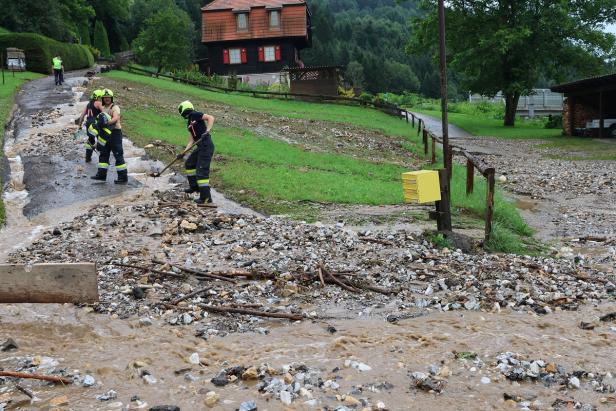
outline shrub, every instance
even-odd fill
[[[52,58],[57,55],[61,57],[66,70],[72,70],[90,67],[94,64],[94,58],[91,52],[85,47],[81,45],[63,43],[38,34],[30,33],[12,33],[8,34],[0,34],[0,49],[5,49],[8,47],[15,47],[25,50],[27,70],[47,74],[51,73]]]
[[[559,129],[563,127],[563,120],[562,115],[550,115],[547,120],[546,125],[545,123],[545,128],[550,129]]]

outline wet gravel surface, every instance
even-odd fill
[[[575,310],[580,304],[614,299],[614,276],[586,267],[586,261],[578,256],[560,259],[481,254],[469,255],[455,250],[435,249],[426,240],[403,231],[376,234],[346,230],[342,224],[334,226],[304,224],[257,216],[220,214],[209,208],[198,208],[187,202],[184,193],[165,192],[142,204],[101,205],[70,222],[64,223],[44,234],[41,239],[9,257],[11,262],[20,263],[96,261],[99,267],[101,302],[89,309],[123,318],[138,315],[160,317],[172,324],[213,321],[206,312],[207,306],[255,307],[269,312],[294,313],[307,317],[354,316],[364,313],[377,314],[392,321],[409,316],[449,310],[498,310],[505,308],[544,314],[557,310]],[[224,331],[252,331],[260,322],[247,315],[239,320],[230,321]],[[349,289],[333,284],[322,287],[318,273],[321,266],[327,281],[329,272],[349,283]],[[203,278],[201,273],[212,273],[233,278],[236,283]],[[172,301],[204,286],[202,293],[176,304]],[[198,271],[197,275],[184,272],[168,264],[187,267]],[[143,269],[130,268],[113,264],[135,265]],[[177,278],[150,270],[169,272]]]

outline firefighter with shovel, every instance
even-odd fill
[[[181,116],[187,120],[187,128],[189,132],[189,141],[185,150],[176,157],[177,160],[183,159],[186,153],[196,144],[198,149],[192,151],[185,162],[185,172],[190,187],[184,190],[187,193],[199,192],[199,198],[194,201],[198,204],[203,204],[212,203],[209,180],[210,166],[214,151],[214,145],[211,138],[210,131],[214,123],[214,117],[195,110],[193,104],[189,101],[185,101],[179,104],[178,109]]]

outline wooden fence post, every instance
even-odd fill
[[[436,163],[436,139],[434,135],[431,135],[432,149],[431,165]]]
[[[439,169],[439,179],[441,195],[441,200],[436,202],[435,203],[436,209],[437,225],[437,229],[439,232],[448,231],[452,231],[451,214],[447,211],[450,210],[448,192],[449,194],[449,181],[447,177],[447,169]]]
[[[492,224],[494,204],[495,171],[492,167],[486,171],[487,186],[486,193],[486,206],[485,229],[485,237],[484,244],[490,240],[492,229]]]
[[[408,125],[409,122],[409,115],[408,111],[405,110],[405,118]]]
[[[423,133],[424,153],[426,155],[428,155],[428,133],[424,126]]]
[[[473,193],[474,187],[474,166],[471,160],[467,158],[466,172],[467,170],[466,183],[466,194],[469,195]]]
[[[448,162],[446,162],[450,165],[452,164],[453,154],[453,150],[450,148],[447,153]],[[448,178],[450,181],[452,177],[453,167],[449,167],[448,170]]]
[[[411,113],[412,125],[413,129],[415,126],[415,118],[414,114]]]

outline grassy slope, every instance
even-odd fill
[[[5,79],[5,83],[3,86],[0,82],[0,122],[3,126],[6,123],[13,104],[14,95],[22,84],[27,81],[32,79],[42,77],[38,74],[29,72],[16,72],[14,78],[12,72],[4,72]],[[5,214],[4,205],[0,198],[0,225],[4,225]],[[0,136],[0,147],[3,147],[4,131]],[[0,182],[0,186],[2,186],[1,180]]]
[[[463,129],[476,136],[481,136],[496,137],[512,139],[526,139],[549,138],[561,136],[563,130],[559,129],[547,129],[535,122],[527,122],[517,119],[515,127],[505,127],[502,120],[487,118],[479,116],[459,113],[448,113],[449,122]],[[438,111],[423,110],[419,109],[414,111],[435,117],[440,118],[442,112]]]
[[[303,200],[352,204],[399,204],[403,201],[400,180],[401,167],[385,164],[378,164],[344,155],[308,152],[300,147],[257,135],[250,130],[226,127],[217,124],[213,133],[217,154],[223,156],[222,161],[214,161],[212,180],[215,185],[238,192],[249,191],[240,200],[267,213],[285,212],[300,217],[311,217],[302,206]],[[377,129],[391,136],[407,136],[409,150],[418,153],[423,151],[414,132],[406,123],[377,111],[365,108],[263,99],[244,96],[215,93],[184,85],[122,72],[113,72],[108,75],[113,78],[181,93],[186,98],[214,101],[230,105],[233,110],[264,111],[286,118],[305,118],[360,125],[366,128]],[[126,108],[123,121],[130,136],[142,144],[160,138],[179,147],[186,143],[185,126],[179,116],[158,112],[151,108],[134,108]],[[469,198],[464,194],[465,170],[458,166],[454,171],[452,204],[481,217],[485,209],[485,185],[483,179],[477,179],[475,192]],[[495,217],[499,224],[497,240],[529,235],[530,231],[513,206],[497,193]],[[495,243],[494,248],[521,252],[519,241],[507,244]],[[281,200],[286,206],[271,200]]]

